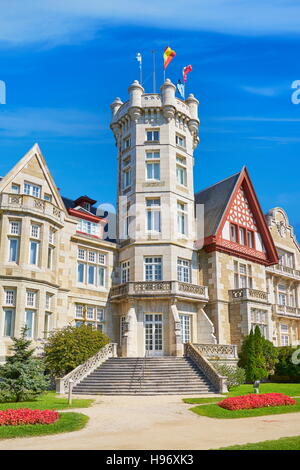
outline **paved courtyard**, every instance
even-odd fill
[[[298,413],[242,419],[228,420],[214,419],[198,416],[188,410],[192,405],[184,404],[179,396],[153,396],[149,397],[137,396],[102,396],[96,398],[96,402],[92,408],[74,410],[89,415],[90,420],[86,428],[77,432],[31,438],[0,440],[0,450],[9,449],[101,449],[115,450],[154,449],[209,449],[223,446],[274,439],[287,436],[300,435],[300,422]]]

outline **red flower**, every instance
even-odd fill
[[[225,409],[231,410],[248,409],[260,408],[270,406],[295,405],[296,401],[288,396],[281,393],[267,393],[265,394],[252,394],[246,395],[227,398],[217,404],[221,407]]]
[[[58,412],[51,410],[37,410],[25,409],[19,408],[21,409],[9,409],[2,411],[0,409],[0,425],[11,425],[38,424],[50,424],[58,420],[59,416]]]

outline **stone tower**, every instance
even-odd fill
[[[111,293],[111,300],[115,306],[114,313],[115,334],[121,345],[121,353],[126,356],[161,355],[182,355],[182,342],[188,340],[199,341],[201,336],[206,335],[205,342],[213,342],[208,333],[212,327],[202,309],[207,299],[207,288],[198,285],[198,270],[197,253],[194,249],[195,233],[193,172],[194,157],[193,152],[198,143],[198,101],[192,94],[184,101],[175,97],[176,87],[168,78],[160,89],[160,94],[146,93],[137,80],[129,88],[129,99],[124,104],[118,97],[111,105],[112,115],[111,128],[115,136],[118,153],[118,207],[117,218],[118,236],[120,247],[117,274]],[[205,329],[199,325],[206,323]]]

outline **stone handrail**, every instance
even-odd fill
[[[200,352],[192,343],[185,343],[184,348],[185,355],[193,360],[212,384],[218,393],[227,393],[228,389],[227,388],[227,378],[220,375],[212,365]]]
[[[267,292],[256,289],[250,288],[241,288],[237,289],[229,290],[229,294],[232,300],[246,299],[250,300],[255,299],[266,302],[268,302],[268,294]]]
[[[289,275],[293,277],[300,278],[300,271],[296,269],[286,266],[278,264],[275,265],[269,266],[268,265],[267,269],[273,271],[273,272],[284,273]]]
[[[111,298],[124,296],[126,295],[135,296],[143,294],[147,295],[151,295],[154,293],[158,295],[175,295],[187,297],[191,297],[201,299],[208,300],[208,290],[206,286],[199,285],[177,281],[131,281],[126,283],[117,285],[111,287],[110,294]]]
[[[284,305],[275,304],[274,306],[273,304],[273,310],[275,314],[284,315],[288,315],[293,316],[300,317],[300,308]]]
[[[110,357],[117,357],[117,343],[109,343],[98,351],[96,354],[88,359],[82,364],[78,366],[70,372],[65,376],[61,378],[56,378],[56,393],[64,394],[68,392],[69,384],[70,380],[73,380],[73,387],[92,372]]]
[[[213,344],[197,344],[193,343],[193,345],[200,353],[206,357],[212,357],[236,359],[238,358],[237,350],[237,346],[235,345]]]

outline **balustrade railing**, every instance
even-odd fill
[[[275,304],[274,306],[273,304],[273,311],[275,314],[282,315],[292,316],[296,317],[300,317],[300,308],[284,305]]]
[[[295,269],[288,266],[277,264],[278,265],[274,265],[267,267],[267,270],[269,270],[282,275],[286,275],[289,277],[293,277],[299,279],[300,279],[300,270]]]
[[[231,359],[237,359],[238,357],[237,350],[237,346],[235,345],[213,344],[199,344],[193,343],[193,345],[200,353],[206,357],[210,358]]]
[[[228,391],[227,386],[227,379],[225,376],[221,376],[216,370],[213,366],[199,350],[191,343],[185,343],[184,347],[184,351],[186,356],[192,359],[193,362],[197,364],[200,369],[208,379],[214,387],[218,393],[225,393]]]
[[[207,300],[208,298],[208,292],[207,287],[193,284],[176,281],[142,281],[140,282],[130,282],[113,286],[110,291],[110,297],[112,298],[127,295],[155,294],[160,295],[174,295],[197,298]]]
[[[229,290],[229,295],[231,300],[255,300],[259,301],[268,302],[268,293],[264,291],[259,290],[250,288],[241,288],[237,289]]]
[[[63,211],[61,210],[50,202],[36,197],[24,194],[16,194],[2,193],[0,200],[0,209],[26,210],[43,214],[62,221],[64,216]]]
[[[117,356],[117,343],[109,343],[98,351],[97,353],[82,364],[77,367],[65,376],[62,378],[56,378],[56,392],[62,394],[67,393],[68,391],[70,380],[73,382],[73,387],[77,384],[109,358]]]

